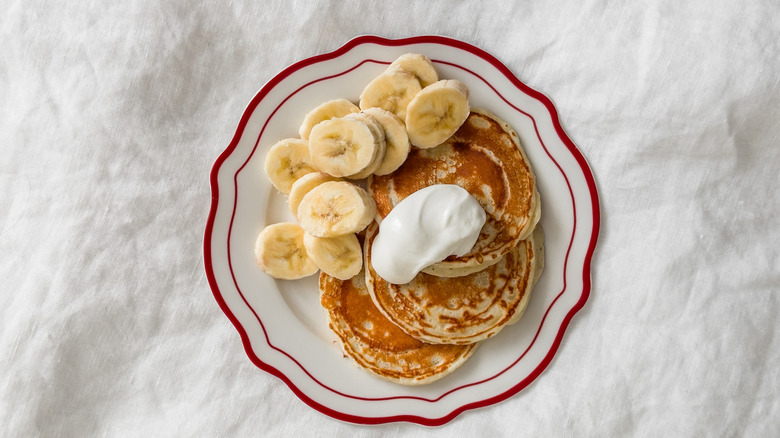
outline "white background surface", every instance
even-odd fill
[[[0,19],[0,352],[0,436],[381,436],[391,433],[413,436],[771,436],[780,430],[780,298],[780,250],[778,174],[780,170],[780,4],[749,0],[727,8],[703,1],[642,4],[631,2],[501,2],[434,1],[397,4],[358,2],[241,2],[201,5],[172,2],[32,2],[8,0]],[[294,61],[336,49],[352,37],[367,33],[388,37],[439,34],[461,39],[492,53],[527,84],[552,98],[565,130],[590,163],[601,195],[601,237],[593,262],[593,288],[589,302],[573,320],[552,363],[536,382],[504,403],[462,414],[443,428],[428,429],[415,425],[355,426],[334,420],[306,406],[278,379],[255,368],[244,353],[238,334],[218,307],[206,282],[202,258],[202,238],[210,203],[208,176],[211,165],[230,141],[246,105],[265,82]]]

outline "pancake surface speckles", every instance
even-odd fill
[[[356,365],[384,379],[407,385],[414,385],[428,383],[443,377],[461,365],[473,352],[477,345],[442,345],[428,344],[411,337],[387,319],[376,307],[366,289],[364,274],[362,270],[358,275],[349,280],[342,281],[323,273],[319,277],[320,300],[328,315],[330,328],[338,337],[344,353],[354,361]]]
[[[367,289],[378,309],[388,318],[413,337],[426,342],[448,344],[469,344],[489,338],[519,319],[525,310],[533,287],[544,266],[543,235],[541,227],[537,226],[530,238],[522,241],[498,262],[481,271],[464,276],[449,278],[420,273],[411,282],[401,285],[391,284],[383,279],[372,269],[371,256],[371,247],[379,226],[372,224],[367,231],[364,248]]]

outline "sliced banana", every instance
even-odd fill
[[[265,162],[265,172],[274,187],[283,193],[288,194],[294,181],[306,174],[317,171],[310,157],[309,148],[307,140],[289,138],[278,142],[270,148],[266,155]]]
[[[309,234],[319,237],[334,237],[361,231],[373,220],[377,213],[376,204],[369,194],[363,189],[349,182],[343,181],[333,181],[321,184],[309,191],[303,198],[298,208],[297,217],[299,225]]]
[[[396,69],[386,71],[372,80],[363,90],[360,96],[359,107],[364,110],[373,107],[379,107],[389,111],[397,115],[400,119],[404,120],[406,116],[406,107],[418,92],[422,89],[420,83],[413,74],[403,70]]]
[[[288,203],[292,214],[297,217],[298,208],[304,196],[315,187],[323,183],[331,181],[337,181],[340,179],[322,172],[313,172],[303,176],[294,182],[291,188],[288,198]]]
[[[364,122],[371,130],[376,141],[377,152],[373,161],[361,171],[355,174],[347,176],[350,179],[363,179],[374,173],[382,163],[386,150],[386,143],[385,132],[381,124],[376,118],[365,112],[346,115],[345,118],[353,118]]]
[[[371,116],[380,123],[384,132],[386,144],[385,154],[379,167],[372,173],[376,175],[386,175],[393,172],[401,166],[406,159],[410,151],[410,144],[406,129],[403,121],[394,114],[381,108],[375,107],[364,110],[362,112]]]
[[[304,232],[303,242],[308,254],[319,268],[322,271],[331,276],[342,280],[346,280],[350,279],[359,273],[362,267],[363,259],[361,246],[357,237],[354,233],[336,237],[316,237]]]
[[[389,65],[388,70],[399,69],[406,71],[414,75],[418,80],[423,88],[438,81],[438,75],[430,59],[421,54],[413,53],[407,53],[399,57]]]
[[[462,82],[455,80],[440,80],[424,89],[416,95],[407,108],[406,127],[409,138],[413,145],[423,149],[434,147],[442,143],[458,130],[469,115],[470,109],[467,87]]]
[[[345,177],[360,172],[373,163],[380,148],[375,133],[364,121],[353,118],[342,117],[324,121],[314,126],[309,136],[309,149],[314,165],[321,170],[335,177]]]
[[[334,118],[341,117],[351,113],[355,113],[360,111],[359,107],[346,99],[341,98],[324,102],[309,112],[305,117],[299,129],[299,134],[301,138],[308,139],[312,128],[320,122]]]
[[[318,267],[308,255],[303,241],[304,231],[298,224],[288,222],[270,225],[264,228],[258,236],[255,247],[255,255],[258,266],[270,276],[280,279],[297,279],[312,275],[318,271]]]

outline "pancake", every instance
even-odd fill
[[[368,182],[368,189],[376,203],[380,221],[403,199],[420,189],[435,184],[456,184],[467,190],[480,204],[487,213],[487,220],[472,251],[460,257],[452,256],[425,269],[425,272],[441,276],[456,276],[470,274],[497,262],[521,241],[530,235],[540,217],[540,203],[534,173],[516,134],[509,125],[484,110],[472,110],[468,118],[456,133],[441,145],[428,149],[413,148],[404,164],[393,173],[383,176],[372,176]]]
[[[373,270],[371,262],[371,247],[379,227],[374,223],[368,228],[364,246],[364,266],[368,291],[377,307],[386,317],[414,338],[431,343],[454,344],[471,344],[491,337],[508,325],[515,323],[525,311],[533,287],[544,266],[543,234],[541,227],[537,226],[530,237],[522,241],[496,263],[481,271],[464,276],[447,278],[423,273],[418,274],[411,282],[401,285],[388,283]]]
[[[359,367],[381,378],[405,385],[418,385],[432,382],[446,375],[464,363],[475,349],[476,345],[437,345],[424,343],[406,334],[379,312],[368,293],[363,270],[350,280],[341,281],[322,272],[319,278],[320,300],[328,315],[330,328],[337,335],[344,353]]]

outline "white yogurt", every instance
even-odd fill
[[[486,220],[486,213],[475,199],[464,189],[456,185],[441,184],[427,187],[412,194],[397,204],[382,221],[372,246],[371,255],[372,265],[377,274],[387,281],[394,284],[404,284],[409,282],[424,268],[441,261],[451,255],[463,256],[471,250],[479,237],[480,231]]]

